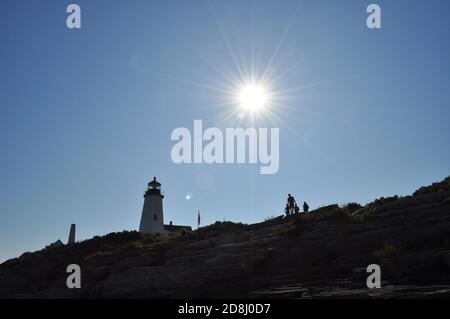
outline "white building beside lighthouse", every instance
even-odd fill
[[[139,230],[142,233],[148,234],[155,233],[164,233],[163,205],[163,201],[162,201],[164,197],[161,193],[161,184],[156,180],[155,176],[152,182],[148,183],[148,188],[144,195],[144,203],[141,218]]]

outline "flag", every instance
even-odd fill
[[[201,220],[200,213],[199,209],[198,212],[198,221],[197,219],[198,224],[197,228],[199,228]]]

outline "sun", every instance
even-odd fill
[[[239,89],[238,94],[238,102],[240,107],[244,110],[252,113],[262,111],[268,106],[269,95],[267,91],[263,86],[259,84],[252,83],[244,85]]]

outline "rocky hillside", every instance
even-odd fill
[[[420,189],[411,196],[403,197],[381,198],[363,207],[354,203],[341,207],[334,205],[323,207],[306,215],[280,217],[257,224],[247,225],[221,221],[191,233],[184,232],[168,235],[143,236],[135,232],[114,233],[68,246],[61,246],[23,255],[0,265],[0,298],[21,298],[25,297],[46,298],[193,298],[243,297],[264,298],[299,298],[362,297],[380,298],[401,297],[405,298],[424,297],[429,298],[450,297],[450,177],[443,181]],[[366,288],[366,266],[373,263],[381,265],[382,288],[373,290]],[[82,273],[82,288],[70,290],[66,286],[66,266],[74,263],[80,265]]]

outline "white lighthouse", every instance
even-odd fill
[[[163,212],[163,205],[162,201],[164,197],[161,193],[161,184],[156,180],[155,176],[154,179],[148,184],[148,188],[144,195],[144,202],[140,224],[139,231],[146,234],[155,233],[164,233],[165,231],[164,227]]]

